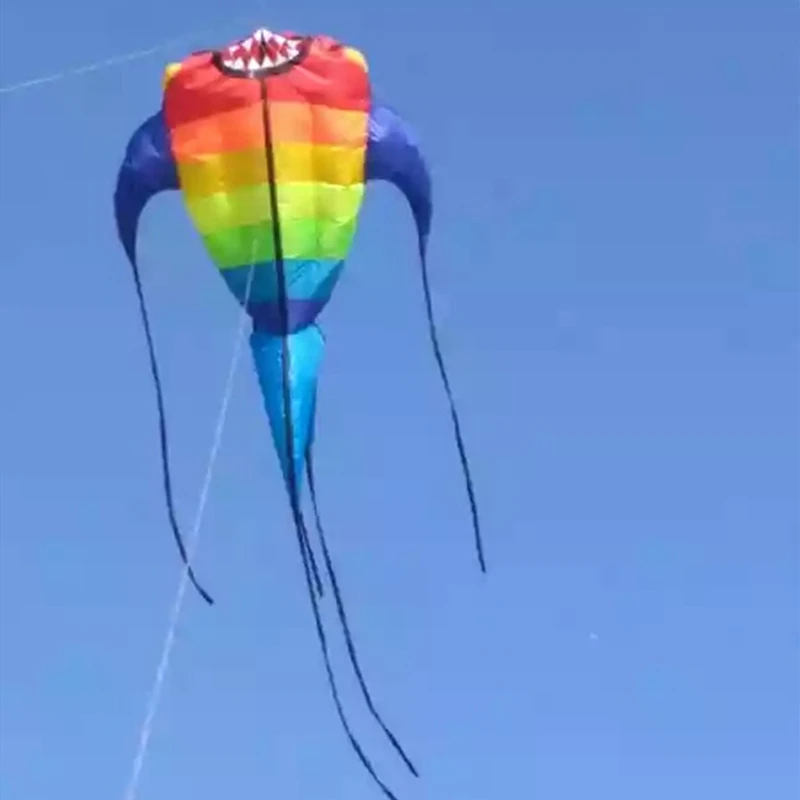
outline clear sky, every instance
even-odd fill
[[[485,525],[490,576],[483,580],[474,564],[468,510],[442,392],[427,339],[410,215],[392,188],[371,188],[347,273],[322,320],[328,343],[319,404],[318,489],[365,667],[380,708],[418,762],[425,779],[415,782],[400,770],[349,681],[345,692],[359,735],[402,800],[795,800],[798,795],[798,452],[798,153],[795,4],[762,0],[377,3],[357,0],[266,5],[245,1],[9,2],[0,23],[0,69],[4,86],[211,28],[152,56],[0,96],[0,791],[3,800],[121,799],[180,572],[161,498],[154,401],[129,269],[115,238],[111,203],[116,170],[129,135],[159,104],[162,66],[194,49],[225,43],[256,26],[329,33],[367,51],[376,87],[417,126],[432,166],[437,200],[430,261],[443,341],[461,410]],[[244,353],[196,564],[219,604],[211,611],[190,594],[141,784],[139,800],[278,798],[282,800],[364,800],[380,797],[350,752],[328,697],[281,480],[251,366]],[[165,379],[181,517],[193,514],[231,351],[238,313],[173,195],[154,200],[143,220],[140,251]],[[349,674],[337,639],[338,671]]]

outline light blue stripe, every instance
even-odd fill
[[[312,260],[286,259],[283,264],[286,277],[288,300],[327,301],[341,273],[344,264],[343,260]],[[274,261],[260,262],[254,267],[253,282],[250,294],[251,303],[275,302],[278,298],[277,283],[277,273]],[[250,265],[231,268],[227,268],[220,271],[229,288],[237,299],[242,303],[246,294]]]
[[[317,380],[324,349],[324,339],[316,325],[311,325],[284,338],[257,331],[252,334],[250,342],[264,404],[268,416],[274,443],[286,483],[290,487],[290,468],[287,444],[284,399],[284,379],[288,377],[289,413],[291,418],[293,462],[295,483],[299,495],[305,461],[306,451],[313,432]],[[288,376],[284,376],[283,363],[283,348],[288,348],[289,360]]]

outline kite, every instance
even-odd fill
[[[263,28],[223,49],[197,52],[165,69],[161,109],[142,124],[131,137],[119,170],[114,200],[118,236],[131,265],[156,393],[166,505],[172,533],[191,582],[208,603],[213,601],[195,577],[179,528],[172,496],[164,399],[136,250],[138,220],[148,201],[163,190],[180,190],[190,218],[227,287],[252,320],[250,346],[266,412],[285,483],[328,680],[340,721],[359,759],[389,799],[395,797],[378,776],[348,724],[338,693],[319,605],[324,585],[301,509],[300,496],[304,471],[314,511],[319,546],[351,662],[368,709],[413,775],[418,772],[375,707],[358,660],[317,505],[312,464],[318,373],[326,344],[316,320],[329,301],[343,269],[353,239],[368,181],[389,181],[404,194],[415,221],[425,303],[433,351],[446,392],[467,490],[480,568],[486,570],[474,491],[455,405],[436,332],[426,260],[433,208],[431,176],[415,137],[399,113],[373,98],[366,59],[360,52],[329,37],[273,33]]]

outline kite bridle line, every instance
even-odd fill
[[[174,644],[177,627],[188,587],[191,583],[209,600],[193,579],[190,563],[198,545],[200,532],[232,394],[235,375],[240,357],[249,316],[248,311],[255,269],[254,253],[255,247],[254,242],[243,305],[239,316],[232,355],[220,405],[207,466],[199,497],[193,525],[190,531],[181,577],[171,611],[157,671],[148,701],[144,722],[140,731],[138,745],[127,787],[123,796],[124,800],[135,800],[137,790]],[[158,402],[159,428],[162,433],[162,462],[165,472],[165,486],[170,486],[169,477],[170,467],[166,445],[166,418],[160,382],[158,378],[158,369],[142,286],[136,259],[131,259],[142,320],[147,336],[151,365]],[[171,502],[167,499],[168,509]]]
[[[299,499],[298,480],[295,470],[294,435],[291,408],[290,377],[291,373],[291,354],[288,341],[289,331],[289,311],[277,190],[267,79],[263,76],[259,81],[261,92],[263,129],[265,141],[265,155],[270,204],[278,295],[278,305],[281,346],[282,394],[286,449],[287,479],[292,514],[302,561],[318,639],[322,653],[330,690],[340,721],[351,745],[361,763],[389,800],[398,799],[379,777],[353,732],[345,715],[332,666],[328,644],[312,577],[312,550]],[[368,708],[411,773],[418,778],[418,772],[375,707],[360,666],[329,551],[325,543],[323,549],[328,574],[334,594],[338,615],[345,637],[349,656]]]

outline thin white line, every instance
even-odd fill
[[[132,771],[124,795],[124,800],[135,800],[136,794],[154,723],[175,640],[176,631],[189,581],[188,566],[182,569],[177,592],[172,608],[153,687],[148,701],[146,714],[140,733],[137,752],[133,762]],[[237,329],[234,349],[221,404],[206,472],[200,493],[193,527],[187,541],[187,561],[191,563],[197,545],[215,464],[218,454],[233,388],[234,378],[241,352],[248,315],[247,310],[249,303],[255,265],[251,263],[244,301]]]
[[[148,48],[114,56],[88,64],[63,70],[52,74],[7,85],[0,87],[0,95],[12,93],[44,84],[56,82],[65,78],[77,76],[147,57],[155,54],[171,46],[199,36],[219,31],[222,26],[217,26],[178,36]],[[226,23],[225,27],[242,22],[246,18],[242,18]]]
[[[154,54],[177,41],[172,40],[161,45],[109,58],[86,65],[61,71],[53,74],[0,87],[0,94],[7,94],[40,85],[57,81],[67,77],[75,76],[99,70],[122,63],[139,59]]]

